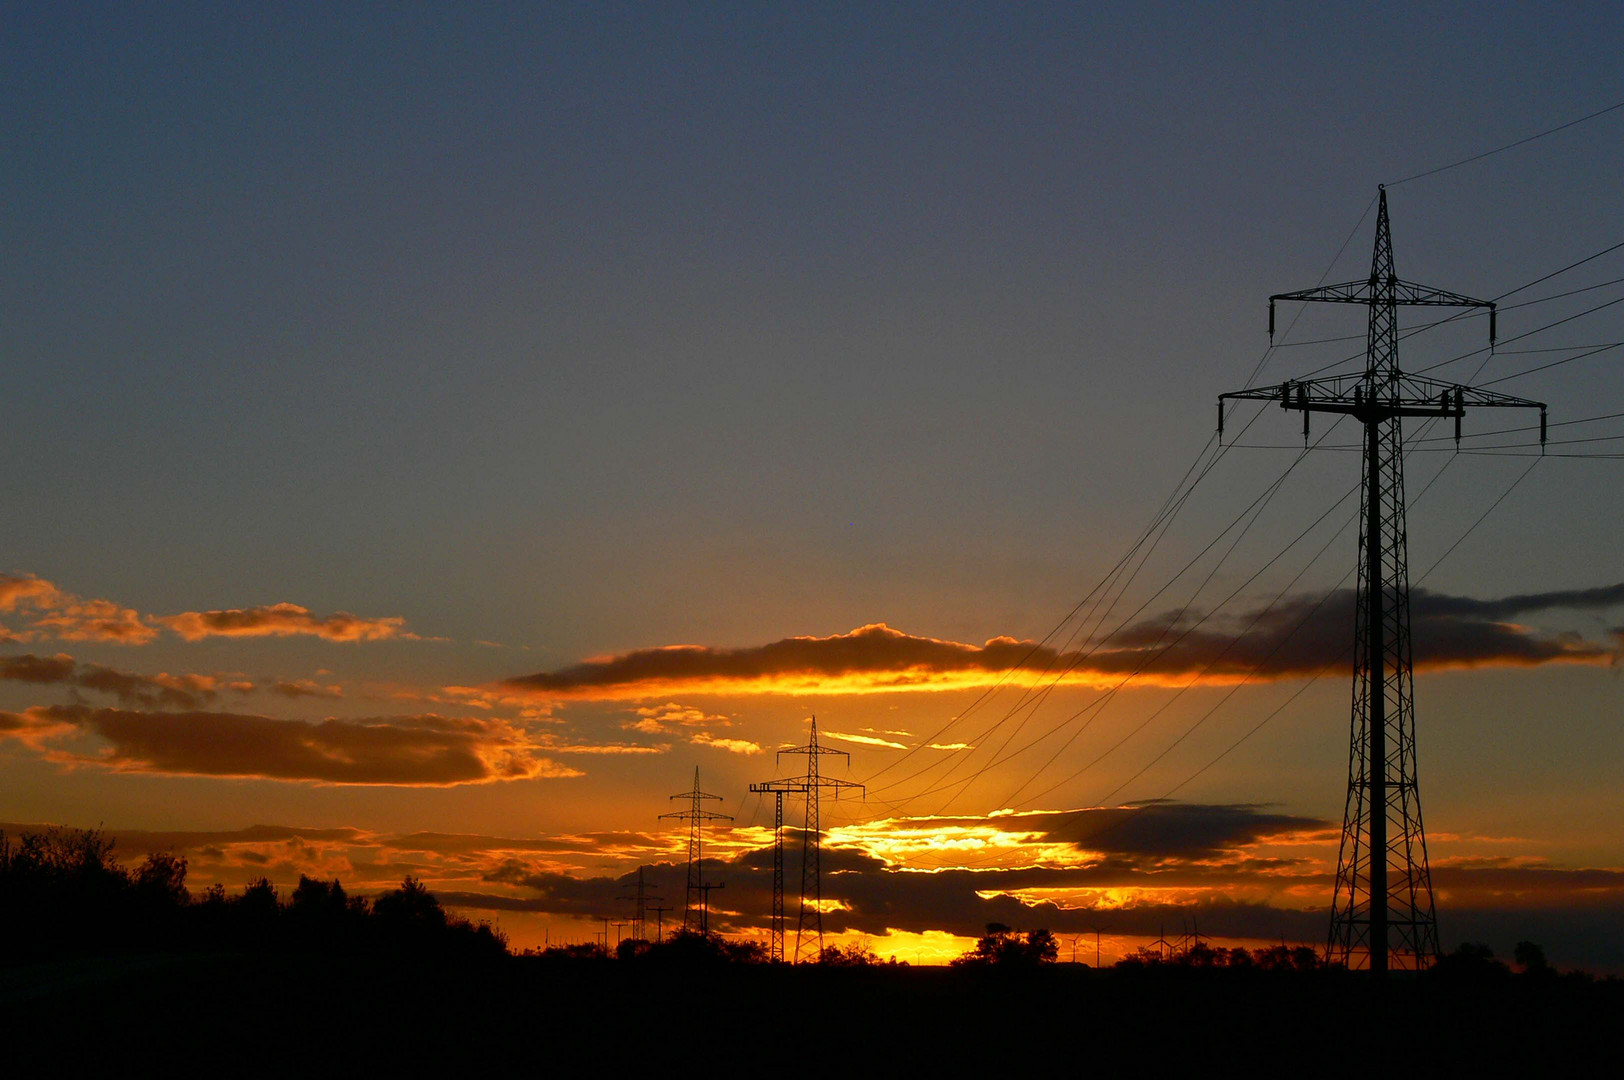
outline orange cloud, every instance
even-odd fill
[[[717,738],[704,731],[693,735],[690,739],[691,743],[714,748],[743,755],[754,755],[762,752],[762,747],[758,744],[748,740],[728,738]]]
[[[581,776],[580,772],[535,754],[535,747],[521,730],[507,723],[483,718],[448,718],[432,714],[347,720],[300,721],[228,712],[155,712],[70,705],[32,707],[20,713],[0,712],[0,734],[10,734],[36,746],[71,735],[91,735],[108,744],[97,754],[85,755],[59,750],[50,752],[51,759],[71,765],[98,765],[115,771],[300,781],[352,785],[442,786],[549,777]]]
[[[908,749],[905,744],[870,735],[848,734],[826,729],[822,734],[827,737],[859,744],[895,749]]]
[[[678,728],[694,728],[727,727],[732,725],[732,721],[724,715],[707,713],[701,709],[669,702],[661,706],[651,707],[640,707],[635,710],[638,719],[621,722],[621,728],[649,734],[667,734]],[[700,733],[708,737],[708,731]]]
[[[0,574],[0,611],[32,611],[28,629],[19,633],[4,631],[5,639],[14,642],[28,641],[44,636],[77,641],[91,641],[128,644],[146,644],[159,633],[135,611],[103,599],[85,599],[60,589],[51,582],[32,575]]]
[[[63,595],[52,583],[32,575],[0,574],[0,612],[12,611],[25,604],[35,608],[43,608],[53,606],[57,598]]]
[[[108,600],[80,598],[37,576],[0,574],[0,612],[30,611],[28,629],[16,632],[0,627],[0,642],[24,642],[42,637],[127,644],[147,644],[165,627],[190,642],[212,637],[312,636],[335,642],[353,642],[389,639],[424,640],[405,630],[403,617],[368,618],[341,612],[319,617],[300,605],[285,603],[250,608],[184,612],[168,616],[147,616]]]
[[[215,636],[228,638],[307,635],[337,642],[353,642],[416,637],[404,631],[404,619],[397,617],[365,618],[342,612],[319,617],[306,608],[291,602],[251,608],[185,612],[176,615],[159,617],[155,620],[189,642]]]
[[[1304,677],[1345,661],[1351,639],[1355,598],[1352,590],[1340,590],[1326,598],[1293,596],[1267,607],[1196,617],[1188,614],[1145,619],[1077,650],[1065,651],[1009,637],[994,637],[981,646],[908,634],[879,622],[827,637],[793,637],[745,648],[675,645],[631,651],[501,682],[500,691],[542,699],[636,700],[676,694],[844,694],[971,689],[999,683],[1110,686],[1125,682],[1143,685],[1224,684]],[[1548,609],[1595,610],[1624,605],[1624,583],[1607,587],[1479,600],[1416,589],[1411,595],[1415,667],[1433,671],[1479,667],[1528,667],[1556,663],[1605,664],[1617,657],[1617,644],[1590,642],[1569,634],[1549,634],[1509,621],[1515,615]]]

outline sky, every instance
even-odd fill
[[[667,819],[696,769],[723,813],[709,846],[724,931],[762,933],[772,811],[747,785],[792,774],[815,713],[829,773],[868,787],[826,807],[825,929],[913,961],[951,957],[989,920],[1077,935],[1101,924],[1115,956],[1193,920],[1220,941],[1322,940],[1346,782],[1357,468],[1348,430],[1317,426],[1306,457],[1296,415],[1238,408],[1215,445],[1216,395],[1360,361],[1362,311],[1284,306],[1269,350],[1267,296],[1367,274],[1377,184],[1386,182],[1399,275],[1502,304],[1492,356],[1480,317],[1421,332],[1400,347],[1404,367],[1549,403],[1551,445],[1542,460],[1520,413],[1469,414],[1462,455],[1442,428],[1407,428],[1419,762],[1443,942],[1540,940],[1556,963],[1624,970],[1624,818],[1617,789],[1624,601],[1619,463],[1624,280],[1624,108],[1431,174],[1624,101],[1615,63],[1624,21],[1616,5],[1147,5],[1111,10],[1045,4],[278,6],[9,4],[0,20],[0,360],[6,372],[0,472],[0,828],[105,827],[127,859],[164,848],[187,856],[193,885],[332,875],[365,893],[412,875],[524,946],[591,935],[642,865],[679,909],[687,838]]]

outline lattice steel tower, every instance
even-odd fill
[[[774,795],[774,805],[772,905],[769,957],[772,962],[785,961],[784,872],[784,796],[788,793],[798,793],[806,791],[799,778],[781,778],[748,785],[752,793]]]
[[[688,799],[691,805],[685,810],[659,815],[660,819],[676,819],[689,821],[688,861],[683,928],[685,932],[708,932],[708,887],[702,880],[702,842],[704,821],[713,820],[733,820],[732,816],[704,809],[703,800],[721,801],[721,796],[703,792],[700,787],[699,770],[696,765],[693,787],[691,791],[670,795],[670,799]]]
[[[779,758],[786,754],[807,756],[808,761],[806,775],[752,787],[767,790],[799,790],[805,792],[806,812],[802,841],[801,897],[794,961],[798,963],[818,959],[822,954],[821,856],[820,795],[824,788],[832,790],[837,798],[842,791],[851,789],[864,790],[861,784],[820,775],[819,760],[825,755],[850,756],[843,751],[819,746],[815,716],[810,719],[810,736],[808,745],[779,751]],[[782,932],[782,793],[778,797],[778,828],[775,834],[775,910],[779,955],[783,953]],[[784,785],[775,789],[773,784]]]
[[[646,922],[647,912],[650,908],[649,901],[660,901],[664,898],[648,892],[648,885],[645,878],[645,867],[639,865],[637,873],[637,879],[634,891],[631,895],[622,895],[617,899],[634,901],[634,917],[632,921],[634,938],[646,941]]]
[[[1368,307],[1367,362],[1363,373],[1304,380],[1220,395],[1219,430],[1221,438],[1225,400],[1277,401],[1283,409],[1302,411],[1306,446],[1311,412],[1337,413],[1352,417],[1365,428],[1349,776],[1326,959],[1383,975],[1389,968],[1418,969],[1427,966],[1440,951],[1417,781],[1402,436],[1403,417],[1454,417],[1457,444],[1466,407],[1538,407],[1542,446],[1545,440],[1545,404],[1404,374],[1398,366],[1398,307],[1439,306],[1488,309],[1490,348],[1495,339],[1495,304],[1395,278],[1386,194],[1382,188],[1369,279],[1270,296],[1269,333],[1273,339],[1275,302],[1281,300],[1359,304]]]

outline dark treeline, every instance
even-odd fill
[[[0,831],[0,927],[5,927],[0,963],[18,963],[69,955],[151,951],[262,951],[344,953],[410,953],[419,957],[476,958],[506,956],[506,940],[492,927],[449,916],[431,893],[409,876],[400,888],[371,899],[348,895],[338,880],[324,881],[304,877],[286,899],[263,877],[233,896],[218,884],[195,896],[186,886],[187,860],[165,853],[153,853],[131,870],[113,857],[114,841],[98,830],[54,829],[11,837]]]
[[[449,915],[423,885],[408,876],[399,888],[370,899],[348,895],[340,882],[303,877],[285,898],[263,877],[233,895],[217,884],[196,895],[186,887],[187,861],[163,852],[149,854],[132,870],[114,859],[114,841],[99,830],[53,829],[11,837],[0,831],[0,965],[64,957],[142,952],[233,951],[389,956],[412,959],[496,959],[508,956],[506,937],[489,925]],[[657,943],[639,939],[621,940],[613,953],[600,945],[567,945],[523,953],[550,966],[630,961],[635,968],[765,966],[770,959],[762,943],[680,931]],[[1112,970],[1124,976],[1189,972],[1313,975],[1334,980],[1352,977],[1346,971],[1326,965],[1314,948],[1283,945],[1257,949],[1216,948],[1201,943],[1166,952],[1144,947],[1120,959]],[[1512,979],[1535,984],[1595,982],[1587,972],[1556,973],[1537,945],[1524,941],[1514,950],[1515,971],[1482,944],[1466,943],[1425,973],[1425,981],[1488,985]],[[951,962],[955,969],[1016,971],[1058,967],[1059,941],[1047,930],[1017,931],[994,922],[971,950]],[[823,948],[817,963],[822,968],[906,968],[906,962],[880,960],[867,941]]]
[[[369,900],[348,896],[338,882],[305,879],[285,897],[261,879],[235,895],[216,887],[195,895],[186,888],[184,861],[160,853],[126,869],[101,832],[59,832],[0,838],[0,1018],[8,1064],[17,1075],[142,1075],[155,1070],[240,1075],[423,1074],[442,1062],[452,1076],[490,1067],[527,1075],[588,1061],[600,1071],[630,1047],[684,1047],[717,1072],[783,1058],[792,1017],[810,1004],[818,1031],[863,1073],[900,1068],[956,1075],[970,1065],[1004,1072],[1053,1070],[1058,1046],[1096,1070],[1120,1063],[1126,1075],[1165,1075],[1174,1070],[1368,1076],[1369,1050],[1443,1074],[1565,1074],[1610,1045],[1624,1006],[1624,982],[1553,971],[1527,942],[1516,950],[1514,970],[1478,945],[1457,950],[1420,978],[1396,977],[1381,992],[1362,974],[1325,966],[1310,948],[1218,949],[1199,944],[1172,954],[1141,951],[1103,971],[1057,961],[1058,943],[1049,932],[994,925],[958,963],[942,968],[881,961],[865,943],[826,949],[817,965],[771,965],[757,943],[680,933],[660,943],[621,941],[615,955],[598,946],[570,946],[512,958],[495,932],[453,917],[416,881]],[[1326,1052],[1338,1036],[1362,1052]]]

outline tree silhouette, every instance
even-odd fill
[[[986,934],[979,939],[974,949],[951,961],[952,966],[965,967],[1033,968],[1056,961],[1059,951],[1058,943],[1051,932],[1046,929],[1038,929],[1024,934],[1012,930],[1004,923],[988,923]]]
[[[194,901],[186,885],[187,861],[168,853],[152,853],[131,873],[112,858],[113,840],[97,830],[52,829],[13,838],[0,831],[0,926],[28,929],[11,935],[0,955],[0,964],[74,953],[99,954],[138,949],[283,950],[332,952],[397,951],[405,948],[447,957],[494,957],[506,954],[506,940],[490,926],[448,916],[431,893],[413,877],[378,899],[376,911],[363,899],[349,897],[340,882],[302,877],[285,905],[267,877],[256,878],[236,897],[217,882]]]
[[[1516,963],[1526,974],[1542,974],[1550,970],[1543,950],[1540,946],[1532,942],[1524,940],[1517,943],[1513,951],[1513,958]]]

